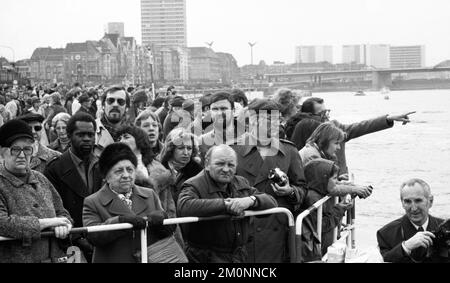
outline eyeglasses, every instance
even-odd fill
[[[15,156],[19,156],[21,153],[22,152],[26,155],[24,156],[29,156],[33,154],[33,147],[29,146],[23,147],[23,148],[16,146],[14,146],[10,148],[10,151],[11,155]]]
[[[105,101],[109,104],[107,105],[111,105],[115,103],[113,102],[116,102],[117,100],[117,102],[120,106],[124,106],[126,104],[126,100],[124,99],[119,99],[121,98],[117,99],[113,98],[109,98]]]
[[[42,130],[43,127],[40,125],[36,125],[31,128],[34,129],[34,131],[38,132]]]

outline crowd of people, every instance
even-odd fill
[[[312,97],[300,104],[299,95],[288,89],[279,89],[271,99],[248,100],[244,92],[237,89],[205,94],[197,101],[185,98],[172,87],[154,97],[145,87],[87,87],[77,84],[70,88],[56,85],[21,88],[1,88],[0,97],[0,236],[16,240],[0,242],[0,262],[60,262],[67,258],[67,248],[77,247],[87,262],[140,262],[140,236],[136,231],[147,228],[149,257],[150,262],[238,263],[276,263],[289,261],[287,219],[282,214],[262,217],[242,217],[245,210],[264,210],[276,207],[287,208],[296,216],[326,195],[339,196],[342,201],[336,204],[331,200],[324,205],[320,249],[314,249],[318,239],[314,212],[304,221],[303,261],[319,260],[333,241],[333,229],[339,225],[346,211],[353,207],[344,196],[367,198],[372,194],[372,187],[352,183],[349,179],[345,155],[345,144],[352,139],[393,127],[396,121],[407,124],[412,112],[400,115],[387,115],[348,125],[331,120],[323,99]],[[444,220],[428,215],[432,202],[431,188],[423,181],[414,178],[401,186],[401,200],[406,212],[405,217],[381,229],[377,234],[381,252],[387,262],[417,262],[448,258],[434,248],[434,232]],[[70,234],[72,228],[112,224],[128,223],[133,225],[133,230],[113,231],[84,234]],[[209,217],[230,214],[231,219],[176,225],[163,225],[164,219],[189,216]],[[276,168],[286,179],[280,184],[268,176]],[[41,237],[41,232],[53,230],[56,237]],[[424,228],[416,233],[416,225]],[[429,251],[417,253],[420,248]]]

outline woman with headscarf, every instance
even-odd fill
[[[57,138],[48,146],[49,148],[57,151],[63,153],[70,148],[70,139],[67,134],[67,124],[71,116],[69,114],[65,113],[60,113],[55,116],[51,122],[52,127],[51,125],[50,131],[54,134],[55,134]]]
[[[305,232],[303,235],[303,245],[302,249],[304,261],[319,260],[326,252],[328,247],[333,243],[333,231],[339,224],[346,211],[352,207],[352,204],[344,201],[334,205],[334,198],[332,198],[323,205],[321,253],[317,250],[313,251],[313,244],[318,241],[317,235],[315,232],[317,229],[317,211],[313,211],[305,220],[303,225]],[[337,180],[339,169],[334,162],[326,159],[319,158],[313,160],[307,164],[304,170],[308,190],[301,208],[303,210],[307,209],[315,203],[326,196],[335,193],[335,188],[337,184]]]
[[[149,224],[148,239],[148,245],[167,237],[173,233],[172,227],[163,226],[163,220],[168,216],[163,210],[157,195],[153,190],[135,185],[137,158],[128,145],[121,143],[113,143],[105,148],[100,157],[99,162],[100,170],[106,182],[102,189],[85,199],[83,210],[83,223],[86,227],[122,223],[131,223],[136,231],[143,229]],[[94,233],[89,234],[88,239],[94,247],[93,263],[132,263],[142,260],[136,255],[140,250],[140,234],[130,230],[122,230]]]
[[[66,238],[72,227],[72,221],[68,212],[64,209],[62,201],[58,193],[48,179],[40,173],[29,169],[31,157],[33,153],[33,146],[34,138],[31,129],[26,122],[16,119],[8,122],[0,128],[0,152],[3,160],[0,166],[0,236],[12,238],[16,240],[0,242],[0,262],[23,263],[57,262],[66,256],[65,252],[61,249],[56,239],[52,238],[41,238],[41,231],[54,230],[56,238],[60,239]]]

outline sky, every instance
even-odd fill
[[[426,66],[432,66],[450,58],[450,1],[446,0],[245,0],[187,0],[187,36],[189,47],[208,46],[204,43],[214,41],[213,49],[217,52],[227,52],[234,55],[240,66],[249,64],[251,59],[249,42],[258,42],[254,48],[254,63],[263,60],[270,65],[275,61],[294,63],[294,46],[299,45],[334,45],[334,63],[341,63],[342,45],[355,44],[426,45]],[[140,11],[140,0],[1,0],[0,19],[0,56],[16,60],[30,58],[35,48],[44,47],[63,48],[69,42],[83,42],[87,40],[99,40],[103,35],[106,23],[118,21],[125,23],[125,35],[135,37],[141,44]]]

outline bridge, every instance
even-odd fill
[[[392,74],[397,73],[420,73],[443,72],[450,72],[450,67],[426,67],[424,68],[380,69],[358,70],[336,71],[325,71],[311,72],[295,73],[273,74],[264,74],[265,78],[270,82],[274,83],[287,80],[297,82],[310,82],[319,84],[324,81],[348,78],[355,78],[367,75],[371,75],[373,89],[379,90],[383,88],[392,86]]]

